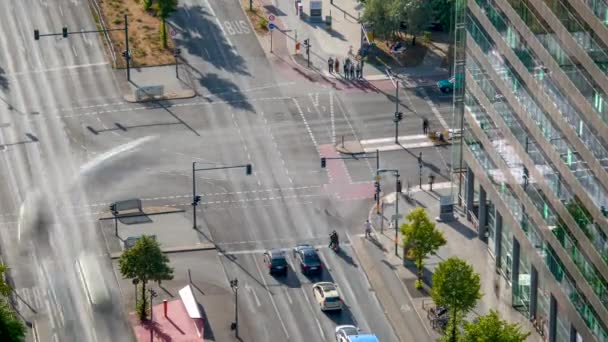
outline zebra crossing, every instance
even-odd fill
[[[33,287],[13,289],[13,294],[15,297],[15,309],[21,312],[31,312],[37,315],[43,315],[48,316],[52,330],[57,330],[65,325],[65,320],[61,303],[57,299],[56,293],[50,288],[44,288],[37,286]]]

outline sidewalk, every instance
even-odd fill
[[[172,66],[166,66],[131,68],[129,85],[130,91],[124,95],[124,99],[129,102],[142,102],[160,100],[166,100],[192,98],[197,94],[185,82],[177,78],[175,65]],[[179,68],[182,73],[182,78],[187,75],[184,75],[183,68]]]
[[[304,70],[310,70],[329,78],[343,79],[342,70],[338,73],[329,73],[327,63],[329,57],[340,59],[340,70],[347,56],[353,61],[361,46],[361,28],[359,20],[364,8],[363,4],[355,0],[332,0],[322,0],[322,21],[316,20],[310,17],[310,0],[302,0],[304,16],[297,16],[294,0],[255,0],[268,14],[272,13],[275,17],[276,28],[273,33],[274,42],[272,55],[276,58],[283,60],[287,57]],[[393,72],[401,75],[407,84],[412,84],[423,79],[428,76],[437,79],[442,79],[448,76],[447,69],[442,64],[447,48],[432,43],[424,59],[420,65],[415,67],[393,67]],[[385,65],[376,65],[366,62],[363,70],[364,78],[369,81],[386,80]],[[306,50],[303,43],[305,39],[310,39],[310,68],[306,58]],[[267,52],[271,50],[267,39],[262,36],[257,36]],[[325,22],[326,16],[332,16],[332,25],[328,27]],[[296,42],[301,42],[300,52],[296,51]]]
[[[416,270],[412,262],[403,263],[402,257],[402,234],[397,232],[398,250],[399,256],[395,256],[395,228],[388,224],[394,213],[395,192],[382,198],[385,203],[383,216],[376,215],[373,207],[370,211],[369,217],[374,229],[372,240],[359,236],[356,240],[362,243],[353,243],[353,247],[359,258],[366,260],[376,252],[376,260],[361,263],[365,273],[374,275],[380,269],[391,265],[402,286],[393,288],[392,292],[385,293],[387,286],[373,287],[378,296],[397,332],[399,331],[394,322],[404,322],[407,311],[390,309],[396,305],[394,298],[404,297],[398,291],[405,291],[418,317],[434,341],[440,334],[433,330],[427,317],[427,310],[434,305],[430,296],[430,286],[434,270],[439,262],[453,256],[459,257],[471,264],[481,277],[481,292],[484,294],[471,314],[471,318],[485,314],[491,309],[498,310],[503,318],[510,322],[520,323],[525,331],[533,332],[528,341],[542,341],[541,337],[535,332],[530,322],[511,306],[511,289],[504,278],[496,274],[493,259],[487,251],[487,245],[477,238],[477,233],[461,214],[455,213],[456,220],[448,223],[437,223],[437,228],[444,232],[448,244],[439,250],[437,254],[425,260],[424,278],[424,286],[422,290],[415,289]],[[433,192],[428,191],[428,184],[421,189],[416,186],[411,189],[412,199],[409,203],[402,194],[399,199],[399,226],[405,222],[405,217],[410,210],[416,207],[424,207],[430,218],[434,219],[439,213],[438,199],[440,195],[450,194],[450,187],[433,187]],[[403,340],[409,340],[408,335],[398,335]],[[499,284],[497,290],[494,284]]]

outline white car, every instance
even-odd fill
[[[379,342],[379,339],[373,334],[365,333],[361,333],[357,327],[353,325],[343,325],[336,327],[335,331],[336,341],[339,342]]]
[[[322,311],[333,310],[342,310],[342,301],[336,284],[329,282],[320,282],[313,285],[313,294]]]

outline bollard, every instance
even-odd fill
[[[169,302],[165,299],[164,301],[163,299],[163,306],[164,312],[164,316],[167,317],[168,303]]]
[[[342,135],[341,138],[341,143],[343,149],[344,147],[344,135]]]

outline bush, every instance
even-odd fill
[[[431,39],[431,32],[427,31],[424,31],[422,35],[422,42],[426,45],[428,45],[430,43]]]
[[[112,23],[118,25],[123,23],[123,20],[120,18],[114,18],[112,21]]]
[[[146,302],[145,302],[141,300],[137,300],[136,310],[138,317],[148,317],[149,313],[150,313],[150,309]]]
[[[422,280],[416,280],[415,284],[415,288],[418,289],[422,289],[423,285]]]
[[[264,30],[268,29],[268,22],[266,18],[260,18],[258,22],[258,24],[259,28]]]

